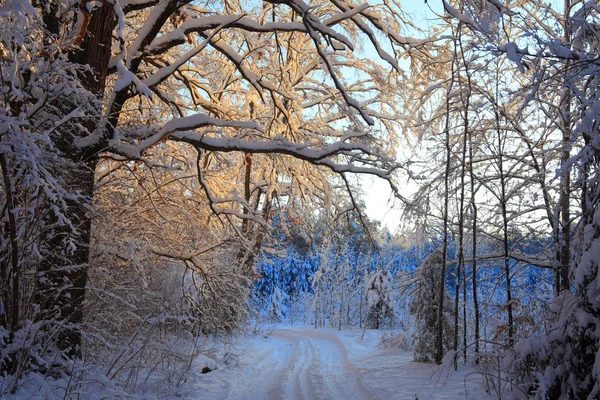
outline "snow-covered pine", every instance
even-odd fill
[[[289,298],[282,290],[276,287],[270,297],[267,309],[267,315],[268,319],[272,322],[283,322],[286,317],[288,306],[287,301],[288,303]]]
[[[390,281],[391,277],[387,271],[383,270],[377,270],[367,281],[365,289],[366,304],[368,310],[365,324],[368,328],[375,329],[379,329],[383,325],[391,325],[394,317],[394,308],[391,295],[391,285]]]
[[[410,311],[415,319],[415,325],[412,338],[415,361],[424,362],[434,362],[436,358],[436,333],[438,329],[438,320],[439,298],[441,279],[440,273],[443,255],[441,249],[435,249],[423,262],[417,271],[414,293],[410,306]],[[452,322],[453,304],[452,299],[444,289],[445,298],[442,323],[444,355],[450,350],[454,331]]]

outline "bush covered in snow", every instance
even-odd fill
[[[412,351],[412,345],[410,335],[403,331],[399,331],[401,332],[388,334],[387,332],[381,337],[378,347],[398,349],[405,351]]]

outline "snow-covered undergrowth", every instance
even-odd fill
[[[410,336],[404,331],[387,333],[385,330],[378,344],[378,348],[386,348],[399,349],[405,351],[411,351],[412,347]]]
[[[0,398],[9,400],[26,399],[142,399],[179,398],[187,380],[208,372],[226,368],[228,364],[237,360],[232,349],[232,338],[196,337],[171,331],[162,331],[155,325],[135,332],[126,340],[117,345],[109,345],[106,341],[101,345],[90,337],[82,360],[68,361],[58,358],[53,361],[50,368],[26,372],[17,379],[14,375],[0,376]]]

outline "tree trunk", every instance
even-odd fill
[[[359,310],[359,329],[363,327],[362,324],[363,321],[362,316],[363,301],[363,297],[364,296],[360,295]]]
[[[459,268],[462,268],[463,284],[462,286],[463,290],[463,359],[466,364],[467,360],[467,316],[466,314],[467,294],[464,242],[464,223],[465,217],[464,213],[465,191],[465,179],[466,161],[467,147],[470,143],[469,116],[472,84],[467,59],[465,55],[461,36],[459,39],[461,54],[465,70],[466,82],[467,83],[466,92],[464,103],[463,132],[463,144],[461,162],[461,186],[459,216]],[[463,88],[463,94],[465,91]]]
[[[479,351],[480,329],[480,321],[478,296],[477,287],[477,206],[475,198],[475,178],[473,166],[474,162],[473,155],[473,145],[472,132],[469,133],[470,138],[469,153],[469,169],[471,193],[472,215],[472,290],[474,307],[475,321],[474,333],[475,339],[474,344],[475,364],[479,364]]]
[[[570,223],[570,167],[562,173],[560,185],[561,233],[560,258],[560,291],[566,291],[570,290],[569,268],[570,262],[570,238],[571,234]],[[570,150],[572,134],[571,129],[571,91],[565,83],[564,93],[560,103],[559,110],[562,122],[562,147],[561,166],[565,166],[568,162],[570,158]],[[570,44],[570,34],[569,19],[571,7],[571,0],[564,0],[564,35],[569,46]],[[569,70],[570,66],[569,59],[565,64],[565,72]]]
[[[67,199],[67,208],[63,216],[71,222],[72,226],[62,223],[53,212],[47,223],[50,228],[42,238],[41,249],[46,254],[39,266],[36,299],[40,306],[40,318],[58,320],[63,325],[57,341],[60,347],[74,357],[80,355],[81,336],[76,325],[83,321],[83,304],[88,274],[90,241],[91,237],[91,217],[90,208],[92,204],[95,177],[96,155],[82,151],[74,145],[75,138],[67,134],[59,132],[53,139],[56,146],[64,156],[65,162],[58,166],[55,175],[63,179],[65,187],[69,193],[76,194],[76,198]],[[115,25],[114,9],[106,3],[94,12],[79,50],[70,55],[70,60],[75,63],[90,66],[90,70],[81,74],[81,84],[101,100],[104,96],[112,39],[112,31]],[[89,118],[83,124],[88,132],[94,132],[98,126],[99,119]],[[45,15],[44,19],[49,27],[53,26],[51,20],[57,16]],[[98,116],[103,112],[99,108]]]
[[[442,267],[440,273],[440,287],[438,288],[439,298],[437,318],[436,347],[436,363],[441,363],[444,355],[443,332],[444,306],[445,282],[445,278],[447,263],[448,231],[448,208],[450,161],[451,156],[450,141],[450,99],[454,76],[454,60],[452,60],[452,65],[451,80],[446,95],[446,110],[445,133],[445,140],[446,160],[444,180],[444,199],[443,222],[443,237],[442,260]]]
[[[503,231],[503,249],[504,267],[506,279],[506,304],[508,319],[508,345],[512,346],[514,342],[513,311],[512,304],[512,296],[509,253],[508,226],[507,203],[506,187],[507,181],[505,174],[503,162],[503,144],[502,135],[500,127],[500,116],[496,100],[496,106],[494,109],[496,124],[496,130],[498,142],[498,167],[500,178],[501,193],[500,194],[500,204],[502,217]],[[496,87],[496,97],[498,94],[498,90]]]
[[[3,184],[6,195],[6,205],[5,209],[6,221],[5,225],[9,238],[11,252],[10,257],[10,269],[3,260],[0,276],[2,280],[0,287],[2,290],[0,301],[2,301],[0,308],[0,325],[13,332],[17,329],[19,323],[20,309],[20,281],[19,252],[17,240],[17,225],[14,212],[15,206],[13,198],[13,186],[7,159],[4,154],[0,153],[0,167],[2,170]],[[12,280],[12,293],[9,283]]]
[[[52,214],[49,222],[56,227],[47,232],[43,240],[44,258],[39,267],[36,298],[40,307],[40,318],[47,320],[57,320],[63,325],[58,337],[58,344],[61,349],[68,350],[70,355],[79,355],[79,347],[81,343],[81,337],[77,326],[83,319],[83,303],[87,281],[87,271],[89,264],[89,248],[91,233],[91,220],[90,209],[93,192],[95,161],[84,162],[75,163],[63,173],[69,193],[77,193],[83,197],[73,200],[68,200],[65,216],[71,222],[72,226],[59,223],[56,216]]]

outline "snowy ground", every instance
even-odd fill
[[[466,368],[455,372],[449,368],[413,362],[413,354],[397,349],[384,349],[376,347],[382,335],[381,331],[367,331],[364,340],[359,340],[363,331],[355,330],[313,329],[309,327],[288,327],[277,327],[268,337],[261,336],[245,339],[239,346],[238,364],[203,375],[194,375],[181,390],[180,396],[190,399],[406,399],[492,399],[482,390],[479,376]]]

